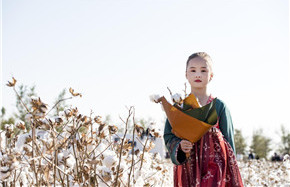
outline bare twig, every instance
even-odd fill
[[[128,175],[128,187],[130,187],[130,178],[134,163],[134,153],[135,155],[134,147],[135,147],[134,143],[135,139],[134,140],[135,134],[135,130],[136,126],[135,121],[135,110],[133,107],[133,126],[134,124],[133,131],[132,146],[132,157],[130,171]],[[134,177],[134,171],[133,173],[133,179]]]
[[[168,89],[171,96],[172,98],[172,93],[170,89],[169,88],[168,86],[167,89]]]
[[[35,161],[36,160],[32,160],[33,171],[35,176],[36,184],[38,186],[39,186],[38,175],[36,170]],[[32,124],[32,139],[35,143],[36,142],[35,129],[35,124]],[[32,144],[32,158],[34,158],[35,154],[35,144]]]
[[[133,107],[130,107],[129,112],[127,119],[125,123],[126,127],[124,135],[122,140],[121,145],[119,156],[119,163],[117,167],[116,177],[114,185],[114,187],[116,187],[118,183],[118,179],[120,170],[120,166],[121,162],[122,154],[124,142],[128,129],[129,119],[131,117],[132,113],[132,111],[131,111]],[[121,120],[123,121],[122,118]]]
[[[103,182],[104,183],[109,187],[108,183],[105,182],[102,177],[97,174],[95,175],[98,176]]]
[[[56,168],[58,161],[58,152],[56,148],[56,139],[54,131],[52,131],[53,142],[54,152],[54,160],[53,175],[53,182],[55,187],[56,185],[56,170],[57,172]]]
[[[56,165],[54,163],[49,160],[46,156],[44,156],[42,152],[34,140],[32,140],[36,147],[38,151],[42,158],[43,158],[53,166]],[[67,173],[57,166],[55,167],[63,173],[63,174],[68,175]]]
[[[76,162],[77,175],[79,179],[80,176],[79,174],[81,174],[79,172],[78,161],[75,149],[76,139],[74,135],[73,138],[73,142],[72,147],[73,145],[73,151]],[[73,128],[74,126],[74,120],[73,122]],[[76,130],[75,132],[77,132]]]
[[[113,142],[111,142],[111,144],[106,147],[103,151],[96,156],[96,159],[98,157],[105,151],[110,147]]]
[[[142,139],[141,141],[139,137],[136,137],[140,144],[142,144],[143,148],[144,146],[144,145],[142,141]]]
[[[22,100],[20,96],[16,90],[14,86],[13,89],[17,96],[20,101],[27,111],[29,113],[31,113],[27,106],[26,105]]]
[[[184,83],[185,87],[184,92],[184,98],[186,98],[187,94],[187,90],[186,92],[187,87],[186,83]]]
[[[53,109],[54,108],[61,102],[69,99],[72,99],[72,97],[68,97],[70,98],[65,98],[58,101],[46,114],[47,116]]]
[[[141,162],[139,170],[143,169],[142,168],[144,155],[147,143],[149,138],[150,130],[148,127],[148,132],[144,147],[143,148],[143,152],[141,158]]]

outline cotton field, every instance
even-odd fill
[[[25,107],[27,111],[25,118],[26,122],[21,121],[17,121],[13,124],[6,124],[0,131],[0,184],[3,186],[101,186],[173,186],[173,165],[170,160],[164,158],[158,153],[150,152],[155,146],[155,139],[162,136],[162,132],[157,131],[153,123],[149,123],[146,127],[140,125],[136,122],[134,117],[135,113],[134,107],[128,108],[128,116],[120,117],[122,125],[107,124],[103,121],[101,116],[85,115],[81,114],[76,107],[68,108],[61,112],[59,116],[48,116],[50,111],[40,98],[31,98],[30,102],[31,108]],[[241,173],[245,186],[290,186],[290,158],[287,154],[282,162],[271,162],[263,160],[239,161]],[[82,95],[70,89],[71,94],[76,97]],[[7,85],[14,88],[16,80]],[[122,133],[117,133],[122,128]],[[137,147],[134,142],[139,142]],[[126,136],[131,133],[133,136]]]
[[[9,124],[5,125],[5,130],[1,132],[1,150],[0,154],[1,162],[1,168],[0,177],[3,186],[47,186],[51,185],[62,186],[160,186],[166,186],[166,182],[170,181],[168,174],[170,166],[164,162],[158,153],[153,154],[148,152],[154,147],[153,138],[161,135],[153,129],[149,129],[149,135],[142,139],[139,138],[143,132],[143,127],[134,124],[134,133],[140,136],[134,136],[143,145],[143,149],[136,149],[129,139],[124,138],[127,132],[129,118],[132,116],[133,108],[130,109],[128,117],[124,122],[125,129],[124,137],[119,137],[120,141],[115,142],[112,137],[117,131],[119,127],[103,123],[100,116],[91,117],[82,115],[78,113],[77,108],[65,110],[62,115],[51,118],[46,118],[44,114],[40,112],[39,107],[42,106],[42,112],[46,112],[40,99],[36,100],[32,99],[36,107],[34,111],[26,116],[30,121],[32,128],[28,131],[24,122],[19,121],[15,124]]]

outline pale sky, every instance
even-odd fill
[[[207,0],[203,1],[191,0],[105,0],[52,0],[48,1],[30,0],[2,0],[2,44],[1,103],[11,114],[15,109],[15,95],[12,89],[4,85],[14,76],[21,83],[29,86],[36,85],[36,93],[50,106],[62,89],[71,87],[83,94],[83,98],[76,98],[69,102],[77,106],[82,113],[89,115],[91,108],[96,115],[111,115],[114,123],[120,123],[119,115],[125,118],[127,114],[126,106],[135,105],[137,118],[153,118],[163,130],[165,115],[160,105],[150,102],[149,95],[154,94],[164,95],[170,100],[167,86],[175,93],[182,93],[185,81],[185,67],[188,56],[195,52],[205,51],[212,57],[215,76],[209,86],[211,93],[224,101],[231,111],[234,127],[242,130],[243,134],[250,142],[253,129],[263,128],[266,135],[277,139],[275,131],[280,130],[280,123],[289,126],[290,67],[289,62],[289,3],[285,0]]]

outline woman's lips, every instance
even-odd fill
[[[201,80],[196,80],[193,82],[201,82]]]

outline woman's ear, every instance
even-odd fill
[[[210,81],[211,81],[214,75],[212,72],[210,76]]]

